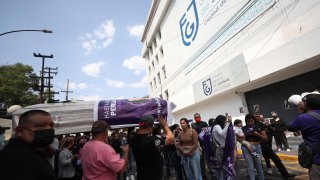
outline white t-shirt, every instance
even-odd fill
[[[225,145],[225,141],[227,133],[228,128],[230,123],[226,123],[225,127],[224,128],[223,130],[220,125],[215,125],[213,128],[212,134],[217,142],[219,143],[221,147],[224,147]]]
[[[244,134],[242,130],[242,127],[234,127],[234,130],[235,134],[240,135],[238,136],[243,136]]]

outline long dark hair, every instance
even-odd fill
[[[253,119],[254,121],[254,123],[256,123],[256,119],[254,115],[252,114],[247,114],[245,117],[245,119],[246,125],[249,119]]]
[[[225,127],[226,117],[222,115],[218,115],[215,119],[213,123],[212,122],[212,127],[214,127],[216,125],[220,125],[222,129]]]

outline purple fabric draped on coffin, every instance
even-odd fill
[[[134,124],[138,124],[141,117],[145,115],[152,115],[156,119],[159,115],[163,116],[167,116],[168,112],[167,105],[167,101],[156,98],[152,98],[150,99],[141,99],[133,101],[130,101],[126,99],[108,100],[103,100],[99,101],[97,113],[98,113],[98,120],[105,120],[110,125],[117,125]]]

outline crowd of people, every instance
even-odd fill
[[[266,166],[266,173],[272,173],[270,158],[274,163],[284,179],[294,177],[296,174],[289,173],[272,147],[272,138],[276,141],[276,151],[290,151],[285,134],[287,130],[301,133],[304,140],[314,147],[314,155],[310,167],[310,179],[320,179],[320,161],[319,145],[320,139],[320,127],[317,115],[311,116],[310,112],[320,115],[320,95],[307,95],[303,102],[298,106],[299,114],[296,118],[288,127],[276,112],[272,112],[272,119],[264,118],[262,114],[246,114],[244,127],[242,121],[237,119],[233,121],[230,116],[219,115],[205,123],[198,112],[194,114],[194,121],[186,118],[180,118],[179,124],[175,124],[169,127],[165,118],[158,117],[156,125],[154,117],[146,115],[140,119],[138,128],[130,128],[111,130],[105,121],[99,120],[94,122],[90,132],[72,135],[54,136],[54,123],[49,113],[41,110],[31,110],[24,113],[20,116],[19,124],[15,130],[15,137],[10,139],[8,144],[0,152],[0,171],[1,179],[61,179],[76,180],[80,179],[87,180],[95,179],[127,180],[131,179],[146,180],[159,180],[169,178],[174,171],[176,179],[198,180],[215,178],[221,180],[231,180],[236,179],[235,169],[237,168],[237,142],[241,144],[242,154],[245,160],[248,174],[247,178],[251,180],[256,179],[256,172],[259,180],[264,180],[264,175],[262,158],[264,158]],[[210,173],[210,177],[205,176]]]

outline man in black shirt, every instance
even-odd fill
[[[0,176],[1,180],[19,180],[23,179],[38,180],[55,180],[54,172],[50,165],[45,156],[46,149],[53,140],[54,138],[54,128],[53,130],[54,123],[49,113],[45,111],[39,110],[31,110],[21,114],[18,125],[15,130],[15,138],[11,138],[8,144],[0,153]]]
[[[261,144],[262,154],[265,160],[267,168],[267,172],[268,174],[272,174],[272,170],[270,162],[270,158],[274,163],[275,165],[278,169],[284,179],[290,178],[296,176],[295,174],[291,173],[289,173],[283,164],[281,160],[277,155],[272,149],[271,145],[273,144],[269,143],[269,141],[273,141],[270,139],[267,139],[267,141],[262,141]],[[259,115],[261,114],[256,114],[256,123],[260,128],[264,130],[268,129],[267,125],[262,123],[262,117],[264,117]]]
[[[195,113],[194,115],[194,119],[195,121],[196,122],[192,123],[192,128],[196,131],[198,135],[201,133],[202,129],[208,126],[207,122],[201,121],[201,117],[199,113]],[[204,153],[201,153],[200,157],[200,161],[201,171],[203,178],[207,177],[204,175],[206,174],[205,171],[205,162]],[[199,142],[202,149],[203,149],[203,144],[200,138],[199,137]]]
[[[137,176],[138,180],[161,180],[163,176],[163,161],[162,146],[171,144],[174,140],[174,137],[165,119],[161,117],[159,118],[159,122],[163,129],[165,134],[166,134],[166,138],[163,138],[160,136],[152,133],[153,129],[154,119],[152,116],[147,115],[147,116],[142,117],[139,123],[139,128],[138,132],[134,134],[130,140],[130,146],[134,155],[136,161],[137,167]]]

